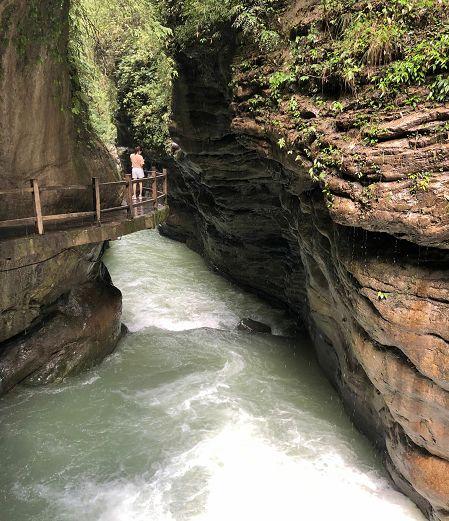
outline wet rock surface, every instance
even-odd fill
[[[301,146],[292,128],[284,129],[290,142],[298,145],[293,154],[278,147],[279,134],[267,120],[256,117],[247,102],[248,92],[257,93],[253,77],[271,72],[264,67],[236,77],[232,65],[239,57],[234,44],[223,42],[205,58],[196,48],[177,57],[180,73],[175,91],[173,136],[183,151],[178,156],[178,173],[172,181],[171,217],[161,232],[186,243],[203,254],[215,269],[274,302],[282,302],[307,325],[323,369],[338,389],[352,418],[383,452],[387,468],[396,484],[433,520],[448,520],[449,507],[448,472],[449,452],[449,382],[448,378],[449,332],[447,317],[449,301],[449,267],[446,190],[449,143],[436,132],[430,140],[426,128],[439,126],[448,116],[447,107],[408,107],[401,111],[380,113],[382,134],[379,142],[367,147],[362,134],[353,132],[352,122],[357,116],[357,109],[340,117],[322,113],[304,93],[296,96],[300,108],[314,114],[313,123],[324,135],[328,143],[342,152],[343,162],[327,179],[333,203],[312,181],[308,172],[314,159],[301,154]],[[410,174],[426,170],[434,172],[425,191],[413,190]],[[356,173],[365,168],[363,181]],[[239,89],[228,87],[239,82]]]
[[[34,230],[27,230],[31,237],[22,239],[11,249],[9,242],[14,240],[14,231],[0,229],[0,393],[25,380],[34,384],[59,380],[100,360],[114,349],[120,332],[120,296],[104,275],[101,262],[102,240],[79,247],[59,241],[57,235],[46,235],[35,241],[33,237]],[[2,0],[0,8],[0,190],[30,188],[30,178],[38,179],[40,186],[91,185],[93,175],[112,182],[118,175],[116,166],[106,149],[92,136],[86,124],[73,108],[70,62],[68,55],[69,2],[50,0],[31,2],[24,0]],[[45,215],[88,210],[92,209],[92,190],[59,191],[41,193],[43,211]],[[0,196],[0,220],[35,216],[31,194],[27,194]],[[101,195],[104,203],[114,203],[118,196],[107,190]]]
[[[245,318],[240,321],[237,327],[238,330],[256,334],[271,334],[272,330],[270,326],[266,324],[260,322],[249,318]]]
[[[95,244],[59,251],[46,260],[27,264],[25,258],[20,260],[26,264],[11,270],[0,271],[0,278],[2,282],[0,326],[0,394],[4,393],[19,383],[26,383],[30,385],[41,385],[61,380],[68,375],[75,374],[99,362],[114,350],[121,335],[121,294],[112,284],[108,273],[101,261],[102,245]]]
[[[90,185],[92,177],[97,176],[107,182],[117,177],[116,165],[105,148],[87,129],[86,122],[72,111],[72,90],[68,52],[69,1],[45,0],[31,3],[26,0],[3,0],[0,4],[0,25],[2,37],[0,45],[0,188],[5,190],[30,187],[30,178],[36,178],[41,186]],[[90,191],[79,191],[74,193],[50,192],[43,194],[41,199],[44,214],[92,210],[92,196]],[[0,220],[34,216],[31,194],[1,197]],[[103,191],[102,198],[115,200],[114,195]]]
[[[104,280],[97,280],[76,288],[61,299],[50,316],[30,334],[22,336],[2,345],[0,356],[0,378],[1,384],[0,393],[4,393],[18,383],[35,386],[62,381],[66,376],[76,374],[91,367],[102,360],[114,350],[121,335],[121,293],[113,286]]]

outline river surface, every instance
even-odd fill
[[[280,335],[288,333],[291,324],[281,311],[273,309],[208,270],[201,258],[184,246],[161,237],[155,232],[143,232],[114,243],[105,258],[115,284],[124,292],[124,321],[131,330],[114,355],[91,372],[44,389],[17,389],[0,400],[0,445],[2,460],[0,473],[1,521],[336,521],[399,521],[424,519],[413,504],[390,486],[380,463],[366,439],[357,432],[347,418],[338,398],[319,370],[307,338],[286,339]],[[249,316],[271,324],[277,336],[255,336],[235,331],[239,318]]]

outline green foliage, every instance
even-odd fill
[[[162,10],[168,19],[174,21],[175,28],[175,42],[182,47],[187,46],[193,41],[205,44],[220,40],[233,28],[253,42],[263,51],[269,51],[277,45],[280,39],[278,32],[272,26],[272,21],[280,2],[279,0],[192,0],[177,1],[164,0]]]
[[[377,297],[379,301],[387,300],[387,299],[389,296],[389,294],[381,291],[378,291],[377,293]]]
[[[343,112],[344,108],[344,104],[338,101],[334,101],[332,104],[331,108],[333,112],[337,114]]]
[[[428,190],[432,175],[431,172],[419,172],[417,173],[409,174],[408,177],[412,182],[412,185],[410,191],[413,195],[419,192],[425,192]]]
[[[65,23],[65,19],[67,12],[67,2],[53,2],[50,0],[28,0],[25,14],[20,17],[14,32],[13,41],[22,64],[25,66],[30,62],[41,61],[50,55],[54,59],[62,59],[59,52],[63,35],[66,27]]]
[[[251,112],[256,112],[267,104],[267,99],[264,97],[258,94],[256,94],[256,95],[249,99],[248,101],[250,108]]]
[[[449,99],[449,76],[438,75],[432,83],[431,82],[430,89],[429,98],[438,101],[445,101]]]
[[[89,123],[99,137],[106,143],[114,143],[117,137],[116,122],[117,115],[127,123],[127,132],[131,141],[139,142],[149,150],[163,151],[168,134],[169,109],[171,101],[171,84],[175,66],[165,50],[172,32],[161,24],[155,4],[152,0],[128,0],[125,7],[121,0],[77,0],[72,2],[70,46],[74,75],[73,103],[72,110],[75,114],[87,112]]]
[[[221,38],[220,30],[224,24],[229,23],[234,5],[234,0],[195,0],[173,1],[168,0],[163,3],[162,10],[167,18],[171,20],[176,28],[175,31],[175,41],[182,46],[187,45],[191,40],[196,40],[203,44]]]
[[[235,17],[233,25],[236,28],[241,30],[243,34],[252,38],[262,51],[269,51],[275,48],[279,44],[280,38],[278,32],[269,27],[268,24],[271,20],[272,15],[276,15],[276,9],[279,4],[279,0],[258,0],[251,2],[245,2],[235,3],[231,15]]]
[[[174,73],[174,66],[170,58],[163,51],[150,56],[148,48],[138,49],[135,53],[126,55],[120,62],[117,69],[118,100],[121,111],[125,113],[129,121],[130,128],[129,130],[135,141],[148,150],[157,151],[162,155],[169,137],[168,129],[170,114],[169,109],[171,101],[171,84]]]
[[[332,92],[343,90],[356,91],[362,86],[370,83],[380,88],[385,95],[394,92],[404,85],[429,85],[431,99],[442,101],[448,99],[447,74],[443,76],[449,69],[449,9],[448,0],[393,0],[389,2],[357,2],[353,0],[324,0],[323,5],[324,27],[317,24],[312,25],[308,34],[297,37],[292,47],[296,67],[295,72],[300,82],[309,90],[321,91],[325,89]],[[432,81],[435,74],[442,76]]]
[[[286,142],[285,138],[280,138],[278,141],[278,145],[281,150],[285,148],[286,146]]]
[[[320,184],[321,186],[321,190],[325,198],[327,207],[331,208],[334,201],[334,197],[328,186],[327,179],[328,175],[334,170],[342,166],[342,159],[340,151],[332,145],[330,145],[323,148],[318,155],[313,161],[313,165],[309,170],[309,174],[312,180]]]
[[[447,71],[449,66],[449,28],[445,27],[443,33],[434,38],[429,38],[421,42],[417,45],[407,49],[404,59],[397,61],[389,67],[384,76],[380,81],[380,85],[383,91],[404,85],[417,84],[423,84],[427,76],[433,73]],[[435,88],[436,95],[444,93],[444,88],[438,91],[438,85]]]
[[[278,71],[274,73],[269,77],[269,82],[271,90],[272,95],[274,99],[279,100],[282,89],[289,84],[291,84],[295,79],[291,73],[287,73],[283,71]]]
[[[376,144],[378,142],[378,138],[380,131],[377,125],[370,123],[372,124],[369,124],[363,128],[363,133],[365,137],[364,140],[365,144],[372,145]]]

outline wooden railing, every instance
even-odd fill
[[[153,167],[149,175],[139,180],[133,180],[131,175],[126,175],[124,181],[100,182],[99,178],[93,177],[91,185],[41,186],[36,179],[30,180],[30,187],[26,188],[0,191],[0,196],[9,196],[31,194],[34,207],[34,216],[7,220],[0,220],[0,228],[12,228],[30,225],[34,225],[37,233],[43,236],[46,223],[57,223],[83,219],[92,219],[96,224],[101,225],[103,215],[122,210],[126,210],[128,219],[133,219],[136,215],[136,209],[152,203],[152,210],[157,210],[161,201],[167,206],[168,190],[168,170],[163,168],[163,172],[159,172]],[[45,215],[42,210],[41,195],[48,192],[66,193],[72,191],[92,191],[93,209],[89,211]],[[124,188],[124,194],[119,194],[127,203],[119,206],[102,208],[101,189],[106,187],[115,188]],[[144,197],[140,200],[133,200],[133,185],[142,183],[144,193],[151,194],[150,197]]]

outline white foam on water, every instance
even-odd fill
[[[123,290],[125,321],[132,331],[141,331],[126,338],[121,349],[93,372],[40,391],[30,391],[3,409],[6,473],[14,474],[15,488],[5,494],[9,514],[17,508],[33,509],[32,521],[423,521],[423,516],[407,497],[395,491],[374,459],[370,447],[351,431],[340,402],[309,359],[299,366],[286,351],[283,339],[204,330],[184,333],[167,333],[159,330],[180,331],[203,327],[233,329],[240,318],[250,316],[276,326],[280,318],[276,311],[209,272],[200,259],[181,246],[144,231],[114,245],[111,258],[113,280]],[[150,325],[159,328],[142,332]],[[16,456],[23,464],[17,469]]]
[[[334,451],[321,452],[319,457],[312,460],[298,454],[292,456],[262,437],[248,415],[240,410],[240,420],[226,425],[221,431],[199,443],[190,450],[173,456],[154,476],[127,482],[122,481],[100,484],[87,481],[78,487],[56,493],[42,490],[41,494],[58,502],[63,519],[83,519],[89,521],[249,521],[343,520],[347,521],[412,520],[422,519],[421,515],[406,497],[390,488],[387,481],[372,472],[361,472]],[[204,478],[196,482],[190,478],[198,474]],[[65,517],[71,511],[71,516]]]
[[[149,327],[155,327],[169,331],[180,331],[203,328],[222,329],[228,330],[234,329],[241,319],[248,316],[272,324],[275,333],[280,333],[279,325],[274,318],[280,318],[283,313],[276,313],[267,305],[248,293],[236,291],[233,285],[218,277],[209,270],[199,256],[187,250],[184,246],[160,237],[156,232],[140,232],[113,244],[113,255],[110,251],[107,256],[107,262],[114,282],[123,292],[124,320],[130,331],[136,332]]]

